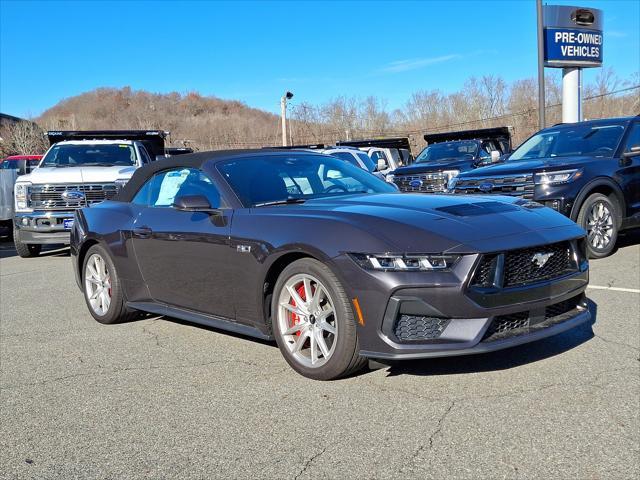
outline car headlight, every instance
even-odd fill
[[[441,173],[449,180],[450,180],[457,176],[460,172],[459,170],[445,170]]]
[[[390,183],[396,183],[394,182],[395,178],[395,175],[393,174],[387,174],[385,178],[386,181]]]
[[[432,271],[436,270],[440,271],[450,269],[459,259],[459,255],[422,255],[418,254],[414,255],[398,254],[371,254],[351,253],[350,255],[357,264],[363,268],[368,270],[389,271]]]
[[[118,179],[114,182],[118,190],[121,190],[126,184],[131,179],[127,178],[122,178],[124,179]]]
[[[582,175],[583,171],[582,169],[572,169],[570,170],[566,170],[550,172],[546,172],[538,173],[534,175],[534,182],[537,184],[546,185],[550,185],[568,183],[578,178]]]
[[[15,211],[18,212],[30,211],[33,209],[29,208],[28,201],[29,189],[32,183],[26,182],[15,183],[14,191],[15,203]]]

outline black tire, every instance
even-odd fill
[[[30,244],[24,243],[20,241],[19,231],[14,227],[13,231],[13,235],[14,243],[16,251],[21,258],[28,258],[35,257],[39,256],[42,248],[42,244]]]
[[[94,245],[86,252],[83,263],[81,272],[83,293],[89,311],[95,320],[103,324],[112,324],[130,321],[136,318],[137,311],[126,308],[126,302],[118,274],[114,264],[106,249],[99,245]],[[104,260],[110,279],[110,285],[111,299],[110,304],[106,312],[102,315],[97,313],[91,305],[88,294],[86,278],[87,264],[95,255],[99,255]]]
[[[612,253],[615,247],[619,230],[619,214],[617,202],[613,201],[608,197],[600,193],[596,193],[589,196],[582,204],[577,217],[576,223],[586,230],[588,235],[587,242],[587,253],[589,258],[595,259],[607,257]],[[609,239],[606,244],[598,245],[593,245],[594,236],[597,237],[600,227],[593,228],[589,223],[591,213],[593,208],[599,205],[606,209],[611,219],[611,223],[609,233]]]
[[[359,355],[359,348],[355,318],[351,304],[340,282],[330,269],[323,263],[313,259],[306,258],[294,262],[287,266],[280,275],[275,286],[271,306],[272,329],[281,352],[285,359],[294,370],[306,377],[317,380],[332,380],[352,374],[362,369],[367,363],[367,359]],[[280,294],[287,281],[298,274],[308,274],[319,280],[326,289],[333,300],[335,314],[334,318],[337,325],[337,334],[335,342],[335,349],[324,365],[317,367],[308,367],[297,361],[289,350],[278,324],[279,305],[278,305]]]

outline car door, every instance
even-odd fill
[[[136,219],[132,233],[135,255],[144,280],[153,299],[161,303],[230,319],[235,317],[232,281],[234,277],[229,258],[230,249],[229,240],[232,211],[226,204],[214,182],[202,170],[182,167],[160,172],[150,179],[141,189],[132,202],[146,204]],[[181,211],[171,206],[178,197],[185,195],[204,195],[209,201],[211,207],[220,209],[220,213]]]
[[[620,166],[618,171],[621,187],[622,187],[627,205],[627,215],[632,216],[640,213],[640,155],[626,157],[622,155],[618,162]],[[631,152],[632,147],[636,146],[640,146],[640,122],[632,123],[623,145],[622,154]]]

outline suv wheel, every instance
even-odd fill
[[[83,264],[82,275],[83,289],[86,302],[90,312],[94,319],[103,324],[111,324],[131,320],[136,313],[125,306],[125,301],[118,275],[110,256],[102,246],[94,245],[87,251]]]
[[[41,251],[42,245],[38,244],[29,244],[21,242],[19,235],[19,231],[14,226],[13,233],[14,243],[16,251],[20,257],[24,258],[37,257]]]
[[[584,202],[580,209],[577,219],[577,223],[585,229],[587,233],[587,251],[589,258],[602,258],[611,254],[615,246],[618,233],[618,227],[617,220],[618,216],[617,205],[606,196],[598,193],[589,196]]]
[[[339,281],[327,266],[320,262],[312,259],[301,259],[291,264],[282,272],[275,286],[272,304],[273,330],[279,347],[286,360],[293,369],[306,377],[319,380],[329,380],[338,378],[360,370],[366,364],[366,359],[359,356],[359,349],[354,315],[348,298]]]

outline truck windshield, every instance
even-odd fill
[[[527,140],[511,154],[508,161],[543,158],[577,156],[612,157],[617,148],[625,128],[624,124],[599,125],[573,125],[540,132]]]
[[[64,145],[56,145],[50,149],[44,158],[41,167],[64,167],[87,166],[128,166],[135,165],[136,155],[133,146],[128,144],[68,144]]]
[[[425,163],[431,161],[446,159],[461,159],[463,158],[474,159],[476,156],[478,148],[478,143],[474,141],[459,141],[455,142],[446,142],[433,144],[424,149],[417,157],[415,163]]]

